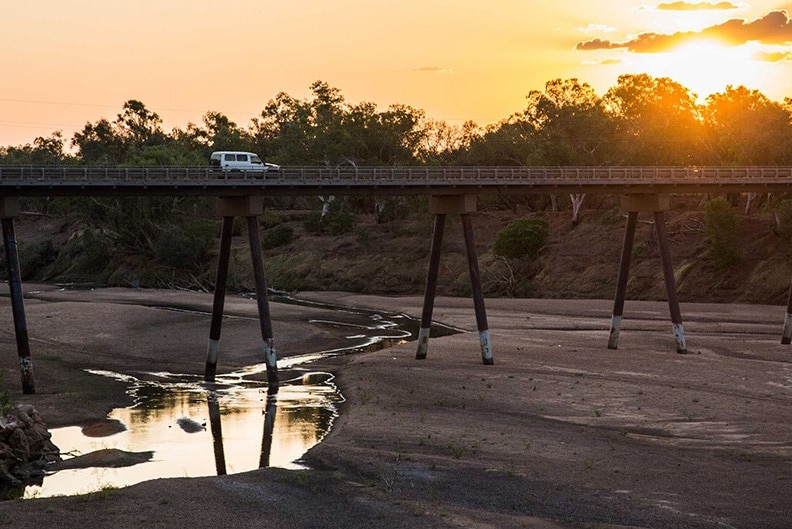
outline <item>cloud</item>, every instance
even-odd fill
[[[600,24],[590,23],[588,26],[579,28],[580,33],[608,33],[616,31],[616,28],[604,24]]]
[[[763,17],[750,22],[743,19],[731,19],[721,24],[712,26],[699,31],[681,32],[671,34],[645,33],[623,42],[617,42],[600,39],[594,39],[578,43],[575,48],[582,51],[624,48],[631,52],[640,53],[657,53],[667,51],[685,42],[702,38],[713,39],[735,46],[751,42],[774,45],[784,45],[792,43],[792,21],[786,11],[779,10],[770,12]]]
[[[623,63],[624,61],[618,58],[610,58],[599,61],[583,61],[582,64],[585,65],[605,66],[612,65],[618,65]]]
[[[754,54],[754,59],[759,61],[770,62],[777,62],[792,61],[792,52],[769,52],[759,51]]]
[[[717,2],[697,2],[676,1],[672,2],[661,3],[656,6],[656,10],[679,11],[719,10],[729,10],[738,9],[742,6],[727,1]]]
[[[418,72],[427,72],[444,73],[448,73],[452,71],[451,68],[447,68],[436,66],[429,66],[425,67],[415,68],[413,71]]]

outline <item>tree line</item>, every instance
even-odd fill
[[[59,131],[25,145],[0,147],[0,164],[62,164],[204,166],[213,150],[243,150],[256,152],[270,161],[284,165],[491,165],[495,166],[618,165],[792,165],[792,97],[776,103],[752,88],[730,86],[699,103],[693,91],[668,78],[655,78],[643,73],[619,76],[617,84],[600,97],[589,84],[575,79],[556,79],[527,95],[525,108],[496,123],[481,127],[470,121],[458,126],[427,117],[423,110],[396,103],[381,111],[371,102],[349,103],[339,90],[319,80],[310,86],[311,96],[302,100],[281,92],[246,126],[239,125],[220,112],[209,111],[199,123],[165,132],[161,117],[138,100],[128,100],[115,119],[90,122],[68,139]]]
[[[731,87],[699,103],[695,94],[672,79],[625,74],[601,97],[590,86],[575,79],[553,80],[527,96],[525,109],[484,128],[470,122],[457,126],[428,118],[423,111],[406,105],[392,105],[381,111],[372,103],[347,103],[340,91],[319,80],[311,85],[311,96],[301,100],[281,92],[245,128],[218,112],[207,112],[200,123],[165,132],[161,117],[138,100],[128,100],[114,119],[89,122],[68,140],[58,131],[22,146],[0,147],[0,164],[32,164],[204,166],[213,150],[242,150],[255,152],[280,165],[495,165],[499,166],[628,165],[792,165],[792,98],[780,103],[745,87]],[[25,279],[65,279],[122,285],[212,287],[212,254],[218,230],[208,199],[176,197],[64,198],[28,199],[25,211],[69,223],[72,234],[63,245],[51,238],[19,246]],[[359,214],[373,213],[377,224],[424,215],[425,205],[416,198],[394,197],[305,197],[278,199],[268,198],[269,215],[261,219],[264,248],[277,249],[299,236],[271,210],[308,210],[299,233],[336,235],[354,232],[359,246],[365,249],[369,235],[355,220]],[[504,233],[493,254],[503,259],[510,292],[517,292],[516,279],[520,274],[511,261],[535,254],[547,239],[547,225],[540,219],[522,219]],[[733,239],[714,236],[738,231],[728,202],[708,213],[720,265],[730,267],[741,260]],[[543,211],[546,197],[502,197],[496,206],[515,208],[524,201],[529,211]],[[577,224],[584,195],[572,195],[572,223]],[[293,265],[278,284],[305,286],[297,280]],[[792,200],[777,210],[792,219]],[[234,287],[245,288],[242,279],[232,281]],[[549,199],[555,210],[556,196]]]

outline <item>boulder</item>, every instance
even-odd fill
[[[59,449],[51,442],[51,435],[37,410],[31,404],[23,404],[17,406],[6,415],[0,418],[0,484],[16,485],[23,481],[43,476],[47,464],[60,460]]]

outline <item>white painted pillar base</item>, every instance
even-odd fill
[[[268,367],[277,369],[277,354],[276,350],[274,346],[274,340],[270,338],[267,341],[263,342],[263,349],[266,363]]]
[[[216,365],[217,363],[219,352],[219,340],[209,339],[207,351],[207,364]]]
[[[608,347],[610,349],[618,349],[618,344],[620,336],[620,331],[622,320],[622,316],[613,315],[611,322],[609,338]]]
[[[486,365],[490,365],[494,364],[492,345],[489,329],[484,331],[481,331],[479,335],[483,362]]]
[[[418,335],[418,346],[416,354],[416,359],[425,359],[427,355],[428,348],[428,344],[431,328],[420,328]]]
[[[687,351],[685,335],[683,327],[681,323],[673,325],[673,332],[675,337],[676,343],[676,352],[680,354],[684,354],[688,352]]]

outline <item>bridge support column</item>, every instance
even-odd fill
[[[214,296],[209,339],[204,377],[205,382],[213,382],[215,379],[220,337],[221,333],[229,263],[233,224],[234,216],[224,216],[222,223]]]
[[[610,349],[617,349],[619,339],[628,279],[632,250],[637,222],[638,213],[632,211],[628,213],[627,225],[625,232],[621,257],[619,273],[617,282],[616,295],[611,322],[608,347]]]
[[[432,315],[434,304],[439,266],[442,242],[446,218],[446,214],[436,214],[434,224],[432,244],[430,252],[430,260],[425,289],[424,302],[421,321],[418,337],[418,348],[416,354],[416,359],[425,359],[427,355],[428,345],[428,341],[430,336]]]
[[[673,266],[671,259],[670,246],[668,239],[664,213],[663,211],[655,211],[654,213],[656,230],[660,247],[664,277],[666,285],[667,294],[673,332],[676,343],[676,352],[680,354],[687,354],[686,341],[682,321],[681,312],[676,290]]]
[[[429,196],[429,212],[435,215],[435,221],[429,267],[426,284],[421,324],[418,340],[417,359],[426,359],[436,288],[441,248],[446,216],[450,214],[460,214],[467,252],[469,270],[483,363],[490,366],[494,363],[478,263],[471,217],[477,208],[477,200],[475,195],[442,195],[444,196]]]
[[[8,281],[12,306],[12,310],[18,354],[20,364],[23,394],[35,394],[32,359],[29,344],[29,339],[25,314],[21,277],[13,217],[19,214],[19,206],[18,199],[5,197],[0,199],[0,220],[2,227],[4,247],[9,277]]]
[[[788,302],[786,314],[783,328],[781,344],[788,345],[792,342],[792,283],[790,286],[790,291],[788,297]]]
[[[685,335],[682,323],[681,312],[677,294],[664,213],[670,208],[669,195],[649,194],[633,194],[621,196],[621,209],[628,212],[628,217],[622,252],[613,313],[610,330],[608,348],[617,350],[621,326],[631,256],[638,214],[640,212],[653,212],[661,256],[663,272],[665,281],[673,332],[675,339],[677,353],[683,354],[687,352]]]
[[[493,358],[491,341],[485,307],[477,256],[471,219],[469,214],[463,214],[461,215],[468,260],[469,269],[475,313],[481,348],[482,360],[485,365],[492,365],[494,362]]]
[[[257,216],[247,216],[250,246],[256,289],[256,295],[261,333],[269,386],[269,393],[276,391],[279,384],[277,369],[277,355],[274,342],[268,298],[267,286],[262,254],[262,250]]]
[[[214,381],[216,372],[228,269],[233,221],[236,216],[247,218],[251,257],[255,281],[258,313],[270,394],[277,392],[279,383],[277,369],[277,355],[274,342],[268,299],[266,278],[264,269],[261,243],[257,218],[263,213],[263,199],[259,197],[232,197],[219,199],[216,205],[216,213],[223,218],[217,276],[212,315],[212,319],[204,379],[208,382]]]

